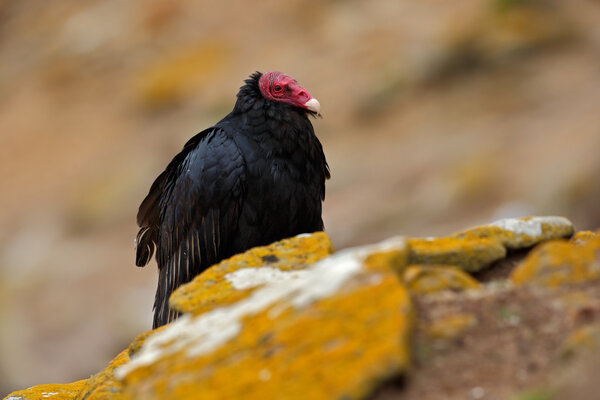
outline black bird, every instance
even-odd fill
[[[144,266],[151,260],[155,247],[159,273],[158,285],[155,298],[153,329],[176,319],[179,314],[168,307],[169,295],[180,285],[190,281],[201,272],[217,262],[255,246],[263,245],[298,234],[323,230],[322,205],[325,194],[325,180],[331,176],[322,147],[307,116],[319,115],[320,104],[292,78],[279,72],[257,73],[251,75],[240,89],[233,110],[218,123],[191,138],[156,179],[139,208],[137,222],[140,228],[136,238],[136,266]]]

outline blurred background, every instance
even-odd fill
[[[0,3],[0,394],[35,384],[79,380],[103,368],[135,335],[151,327],[151,309],[157,277],[155,262],[145,269],[135,268],[133,246],[136,210],[152,182],[189,137],[218,121],[232,109],[238,88],[252,71],[280,70],[297,79],[321,103],[324,118],[313,121],[331,167],[324,212],[326,228],[336,248],[375,241],[391,235],[446,235],[469,226],[508,216],[554,214],[568,216],[580,229],[600,227],[600,2],[596,0],[457,0],[453,1],[341,0],[242,1],[150,0],[19,0]]]

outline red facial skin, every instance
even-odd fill
[[[263,74],[259,80],[259,87],[262,94],[266,99],[289,104],[300,108],[307,109],[306,103],[314,98],[292,78],[282,73],[275,71],[271,71]]]

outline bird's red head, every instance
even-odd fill
[[[272,101],[284,103],[309,110],[318,114],[320,111],[320,103],[314,98],[292,78],[282,73],[275,71],[271,71],[263,74],[259,80],[259,87],[262,95],[267,99]]]

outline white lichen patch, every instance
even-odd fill
[[[300,278],[308,272],[304,270],[283,271],[279,269],[271,267],[259,267],[257,268],[245,268],[234,271],[225,275],[225,279],[237,290],[244,290],[270,283],[287,281]]]
[[[115,376],[120,380],[135,369],[151,364],[163,356],[181,351],[193,358],[210,353],[237,336],[243,327],[242,321],[244,317],[256,314],[272,306],[301,308],[315,301],[332,295],[342,288],[347,281],[361,271],[364,259],[371,254],[395,250],[402,251],[406,250],[406,241],[399,236],[377,244],[343,250],[317,262],[299,274],[290,271],[287,275],[279,275],[263,268],[252,279],[256,282],[265,282],[264,286],[254,291],[246,298],[234,304],[215,309],[198,316],[184,315],[161,331],[148,338],[141,348],[128,363],[115,370]],[[269,276],[287,277],[269,281]],[[233,278],[237,285],[244,285],[238,281],[239,275]],[[243,272],[248,276],[253,273]]]
[[[45,398],[48,398],[56,395],[60,393],[57,392],[45,392],[41,393],[41,396]]]
[[[548,225],[559,226],[572,227],[572,223],[566,218],[557,216],[544,216],[542,217],[532,217],[527,219],[513,218],[509,218],[496,221],[490,224],[490,226],[495,226],[514,233],[518,235],[526,235],[532,237],[540,237],[543,232],[542,228],[544,224]]]

